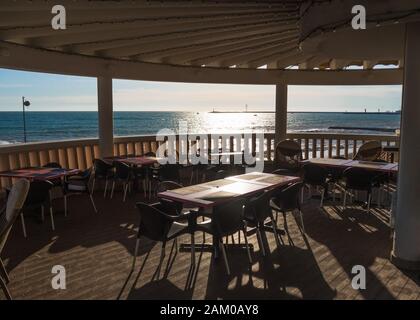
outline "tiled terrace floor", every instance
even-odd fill
[[[134,206],[136,200],[141,200],[141,196],[132,194],[124,204],[119,192],[113,199],[103,199],[98,191],[95,197],[100,213],[95,215],[86,196],[79,196],[69,199],[70,214],[66,219],[61,212],[56,214],[56,231],[52,233],[48,219],[42,224],[35,218],[27,217],[28,240],[23,238],[19,220],[15,226],[2,255],[11,278],[9,287],[15,299],[219,299],[301,299],[420,299],[419,275],[400,271],[390,263],[388,259],[391,247],[390,231],[387,225],[387,214],[374,208],[371,214],[358,209],[348,209],[344,212],[330,202],[326,202],[325,211],[319,211],[317,199],[307,202],[303,207],[307,237],[303,238],[292,215],[288,216],[290,239],[283,235],[284,245],[277,249],[272,233],[266,238],[272,252],[264,259],[259,251],[255,235],[248,237],[254,246],[253,264],[250,269],[245,249],[235,248],[228,250],[232,273],[227,277],[222,259],[214,261],[210,252],[197,253],[195,273],[190,273],[190,252],[179,252],[171,257],[168,274],[163,274],[168,261],[169,251],[159,280],[151,280],[159,260],[160,245],[144,239],[141,244],[140,253],[135,271],[130,274],[132,255],[134,248],[138,214]],[[67,274],[67,290],[53,290],[51,286],[52,267],[59,264],[65,266]],[[351,285],[351,270],[354,265],[366,266],[367,290],[354,290]],[[197,234],[196,241],[202,241],[202,234]],[[279,219],[279,226],[283,226],[283,219]],[[58,202],[57,211],[62,208]]]

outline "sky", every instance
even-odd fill
[[[274,111],[275,95],[275,87],[268,85],[245,85],[199,84],[119,80],[114,80],[113,86],[114,92],[114,111],[180,111],[243,110],[248,104],[248,110],[265,111]],[[97,110],[96,78],[78,77],[0,69],[0,111],[20,111],[22,107],[21,101],[23,95],[32,103],[27,111],[93,111]],[[288,97],[288,111],[353,111],[357,112],[366,110],[371,111],[393,111],[401,109],[401,102],[402,86],[289,86]]]

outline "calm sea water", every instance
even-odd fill
[[[262,131],[267,132],[274,132],[274,113],[238,113],[176,112],[114,112],[114,131],[117,136],[126,135],[139,135],[156,134],[161,128],[167,128],[177,131],[179,121],[187,121],[189,132],[199,133],[222,132]],[[383,133],[390,134],[386,129],[395,129],[400,127],[400,114],[363,114],[329,113],[288,113],[288,131],[295,132],[339,132],[371,134],[379,134]],[[28,141],[39,141],[94,137],[98,137],[97,112],[26,112],[27,136]],[[0,144],[23,142],[23,129],[22,112],[0,112]],[[385,131],[357,130],[328,129],[333,126],[339,126],[369,128],[383,128]]]

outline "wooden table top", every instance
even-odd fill
[[[354,160],[348,159],[341,159],[323,158],[314,158],[310,159],[302,161],[302,163],[311,163],[320,165],[324,166],[335,167],[341,167],[345,166],[349,163],[353,161]]]
[[[319,158],[313,158],[306,160],[302,161],[302,164],[311,163],[326,167],[336,167],[345,169],[352,167],[362,168],[368,170],[393,173],[398,173],[398,163],[377,162],[371,161],[352,160],[346,159],[341,159]]]
[[[112,161],[116,161],[128,164],[128,165],[139,166],[151,165],[157,163],[160,158],[155,157],[137,156],[135,157],[108,157],[103,159],[108,162]]]
[[[300,177],[282,176],[273,174],[261,173],[250,173],[242,175],[234,176],[223,179],[208,182],[158,193],[158,197],[175,201],[198,207],[209,208],[233,198],[238,197],[245,196],[294,182],[300,181]]]
[[[55,168],[33,167],[28,168],[24,168],[6,171],[0,172],[0,177],[19,178],[25,178],[31,180],[52,180],[60,178],[71,175],[74,175],[80,173],[80,169],[71,169]]]
[[[348,167],[352,167],[363,168],[369,170],[379,171],[384,172],[397,172],[398,170],[398,164],[396,163],[376,162],[355,160],[345,165]]]

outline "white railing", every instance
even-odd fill
[[[8,145],[0,146],[0,171],[35,166],[41,166],[51,162],[57,162],[67,168],[78,168],[83,170],[92,166],[93,160],[99,156],[98,139],[80,139],[76,140],[70,140]],[[304,158],[343,156],[350,159],[362,143],[369,140],[378,140],[385,146],[393,146],[398,145],[398,137],[393,135],[359,135],[314,133],[289,133],[287,137],[301,144]],[[156,142],[156,136],[138,136],[114,137],[114,155],[141,155],[151,151],[156,151],[161,142]],[[255,134],[249,135],[248,141],[244,141],[244,135],[232,134],[223,134],[223,137],[227,137],[227,148],[233,150],[240,146],[249,143],[254,153],[259,143]],[[270,162],[274,160],[274,133],[264,134],[264,160]],[[9,178],[0,178],[0,189],[9,186],[13,180]],[[196,139],[194,135],[190,135],[186,148],[191,148]],[[176,148],[179,148],[178,136],[176,136]],[[240,136],[242,141],[237,141]],[[221,144],[221,136],[218,143]]]

